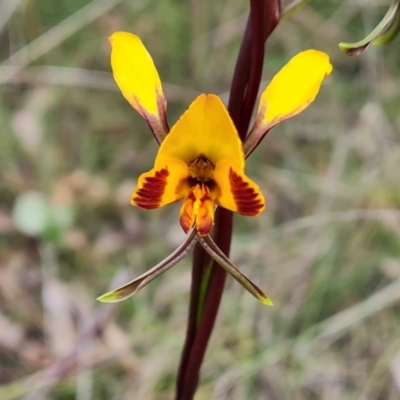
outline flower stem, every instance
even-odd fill
[[[192,280],[192,288],[188,329],[184,352],[182,358],[178,377],[177,400],[192,400],[198,384],[200,369],[211,333],[213,329],[226,278],[225,270],[213,261],[211,265],[212,270],[210,275],[205,274],[205,270],[210,264],[210,259],[202,246],[197,245],[195,250],[193,262],[192,277],[198,279],[196,282]],[[229,254],[231,241],[233,217],[232,213],[224,209],[218,209],[216,213],[215,235],[215,239],[218,246],[225,254]],[[200,298],[201,289],[203,278],[208,275],[208,289],[205,300]],[[198,324],[198,309],[194,307],[199,305],[204,302],[202,313]],[[200,259],[205,260],[204,264],[200,264]],[[192,294],[196,291],[196,297]]]
[[[187,333],[178,372],[176,400],[192,400],[198,384],[201,366],[210,336],[214,326],[220,303],[226,278],[226,272],[213,260],[209,256],[201,245],[197,243],[194,253],[192,269],[192,281]],[[280,0],[250,0],[250,14],[236,64],[234,75],[232,80],[228,110],[239,132],[240,137],[243,141],[247,133],[260,82],[264,57],[264,42],[279,22],[280,10]],[[230,211],[218,208],[216,214],[214,233],[214,241],[226,256],[229,256],[232,235],[233,221],[233,215]]]

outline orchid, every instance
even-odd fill
[[[126,32],[116,32],[109,38],[112,48],[111,63],[115,80],[125,98],[147,122],[160,146],[152,169],[140,176],[131,198],[131,204],[146,209],[152,209],[183,200],[180,213],[180,223],[187,237],[183,244],[173,253],[159,264],[131,282],[100,297],[100,301],[111,302],[119,301],[131,296],[183,258],[198,240],[216,262],[224,268],[255,297],[265,304],[272,305],[270,298],[238,269],[218,247],[210,235],[213,226],[215,205],[248,216],[256,216],[265,209],[265,200],[258,185],[245,175],[245,161],[272,127],[304,110],[316,98],[323,80],[332,70],[328,55],[318,50],[306,50],[293,57],[278,73],[262,93],[254,125],[243,143],[227,110],[218,96],[211,94],[198,96],[169,131],[167,120],[167,102],[163,93],[160,79],[152,59],[142,42],[137,36]]]

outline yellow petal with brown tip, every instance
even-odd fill
[[[166,120],[166,100],[163,93],[160,78],[150,55],[140,39],[136,35],[126,32],[115,32],[109,39],[112,48],[111,57],[111,64],[114,78],[123,95],[128,101],[147,121],[159,141],[162,140],[168,131]]]
[[[331,73],[332,67],[329,60],[329,56],[323,52],[311,49],[302,52],[293,57],[274,77],[261,96],[259,108],[258,112],[262,118],[264,124],[269,128],[276,124],[301,112],[314,100],[319,91],[322,82],[325,77]]]

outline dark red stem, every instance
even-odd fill
[[[205,272],[210,262],[210,258],[202,247],[197,243],[194,253],[192,272],[192,282],[187,333],[178,373],[176,400],[192,400],[198,385],[200,370],[209,339],[213,330],[221,299],[226,278],[226,271],[213,260],[210,282],[200,320],[198,322],[200,291]],[[264,42],[279,22],[280,8],[280,0],[250,0],[250,13],[232,81],[228,109],[243,141],[247,133],[261,78],[264,54]],[[216,243],[225,254],[229,255],[231,243],[233,223],[233,217],[232,212],[222,209],[217,209],[214,233],[214,239]]]
[[[213,262],[210,282],[201,320],[195,332],[185,365],[181,365],[181,371],[183,368],[182,386],[178,388],[177,400],[192,400],[198,384],[200,369],[210,336],[213,329],[226,278],[226,273],[224,269],[214,262]],[[223,209],[219,209],[216,214],[215,233],[215,239],[217,244],[225,254],[229,254],[231,240],[233,217],[232,212]],[[199,246],[199,252],[205,253],[204,249]],[[199,285],[195,285],[197,290]],[[202,266],[203,271],[205,266]],[[197,309],[196,314],[195,319],[197,316]]]
[[[180,364],[178,372],[177,385],[178,390],[177,399],[184,398],[179,391],[180,388],[184,388],[185,386],[186,373],[188,364],[196,335],[197,322],[197,318],[199,306],[201,283],[204,271],[206,267],[210,262],[210,258],[209,254],[205,252],[202,246],[197,243],[194,249],[192,271],[192,284],[190,296],[188,323],[184,348],[182,352]],[[192,378],[196,387],[197,387],[198,377],[198,373],[196,379]],[[197,281],[197,285],[193,283]]]

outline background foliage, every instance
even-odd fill
[[[129,200],[137,176],[151,167],[157,148],[149,129],[119,93],[110,74],[108,36],[115,30],[129,30],[139,35],[149,49],[160,72],[169,104],[169,118],[171,125],[200,92],[214,92],[225,100],[248,10],[247,0],[208,1],[150,0],[72,0],[6,1],[0,1],[0,288],[0,399],[170,399],[174,390],[174,380],[185,332],[190,279],[189,257],[131,299],[115,306],[96,303],[95,297],[145,271],[171,252],[182,240],[177,205],[149,212],[130,207]],[[316,0],[280,24],[268,42],[263,86],[293,54],[311,46],[329,53],[335,68],[314,104],[302,114],[274,129],[248,162],[248,174],[259,183],[269,202],[268,210],[256,219],[237,216],[232,259],[268,293],[276,307],[263,307],[229,278],[216,328],[205,361],[198,399],[238,399],[351,400],[400,399],[400,243],[400,168],[400,84],[399,39],[386,48],[372,48],[356,59],[339,53],[338,42],[357,40],[368,34],[386,11],[389,1]]]

